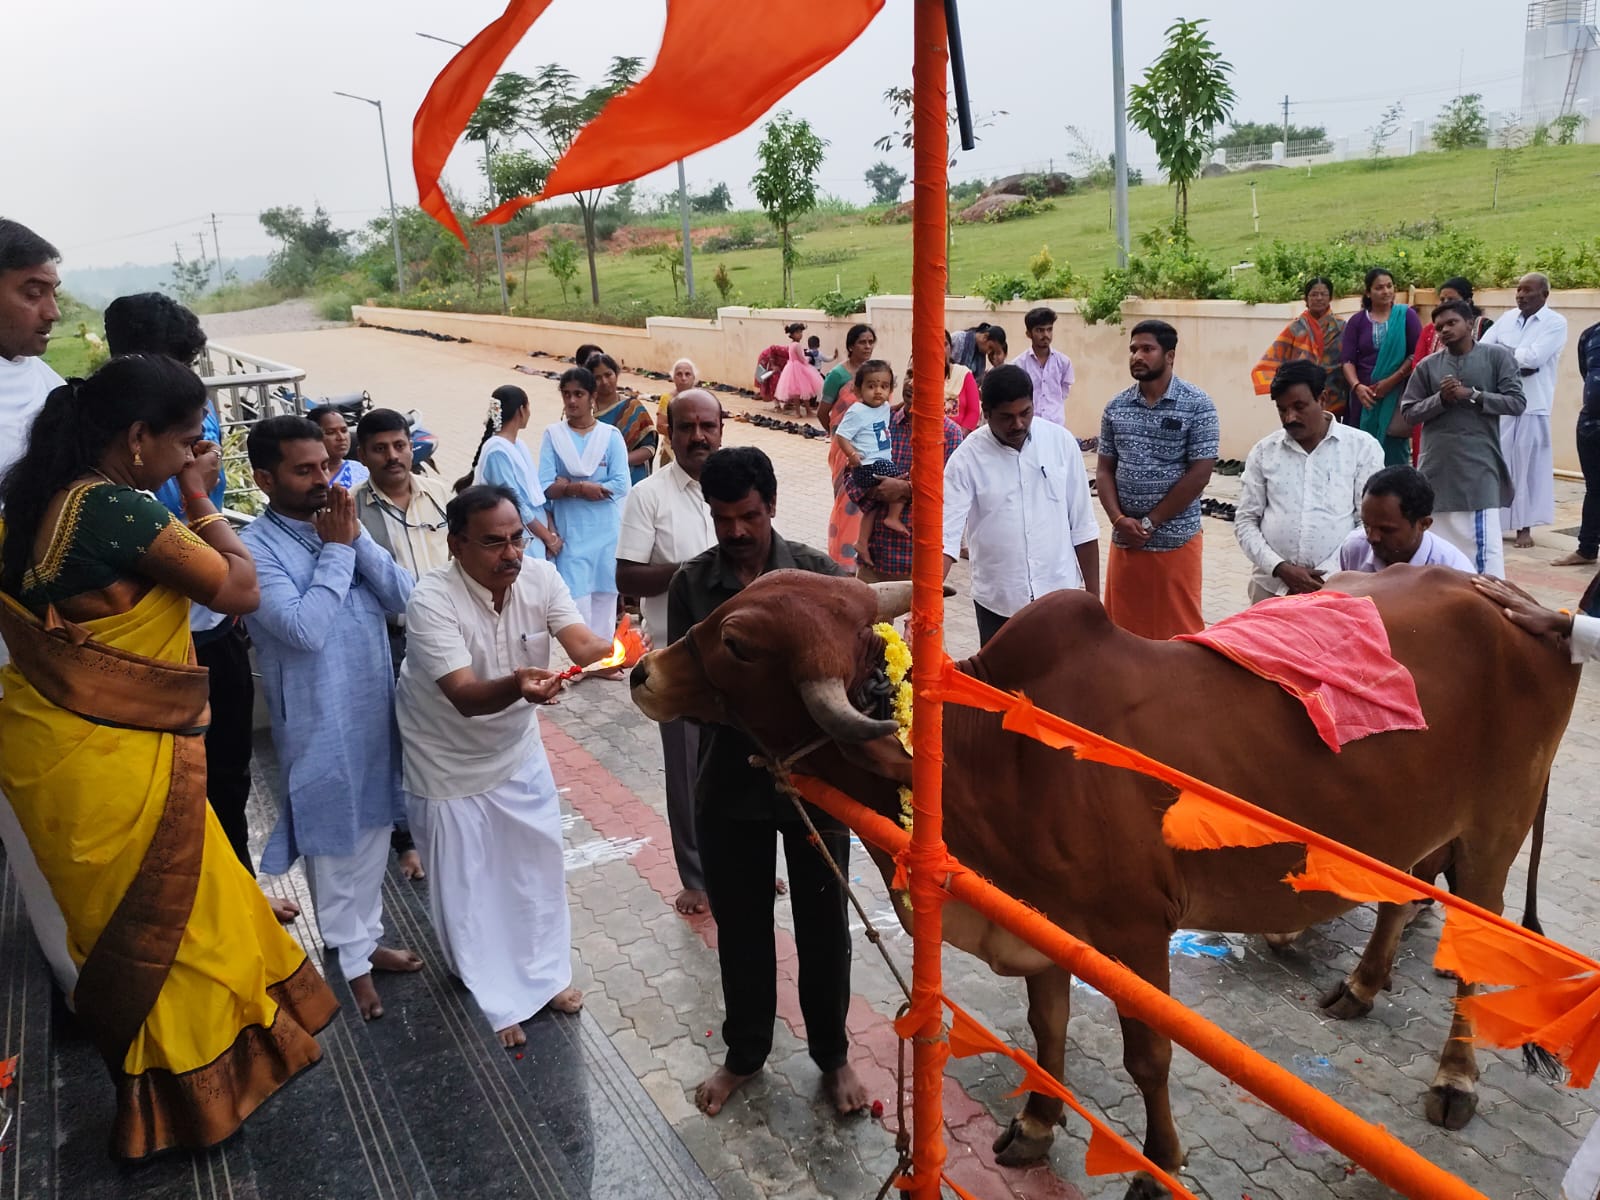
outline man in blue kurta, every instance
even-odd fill
[[[268,497],[270,507],[242,534],[256,561],[262,603],[247,620],[258,658],[279,764],[280,817],[260,862],[265,873],[282,874],[304,854],[324,943],[336,953],[363,1018],[382,1016],[372,970],[414,971],[422,964],[411,951],[382,947],[382,885],[392,826],[403,810],[392,671],[385,616],[403,614],[414,581],[361,527],[350,493],[328,483],[328,458],[319,427],[304,418],[285,416],[260,421],[249,433],[247,447],[255,482]]]

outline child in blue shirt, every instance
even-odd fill
[[[854,384],[858,401],[843,414],[833,436],[834,443],[849,462],[856,487],[869,495],[862,501],[862,518],[857,545],[858,561],[873,566],[868,546],[880,509],[884,528],[903,534],[910,534],[902,522],[903,502],[880,505],[869,497],[879,478],[899,476],[894,467],[889,426],[891,412],[889,404],[894,392],[895,376],[891,366],[886,361],[874,359],[863,364],[856,373]]]

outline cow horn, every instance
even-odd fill
[[[877,621],[882,622],[892,621],[910,611],[912,595],[912,584],[908,581],[890,581],[870,584],[876,594],[878,606]]]
[[[824,733],[839,743],[862,743],[893,734],[898,730],[898,724],[894,719],[879,720],[871,718],[857,710],[850,702],[843,682],[834,677],[800,683],[799,688],[801,697],[810,715]]]
[[[909,581],[889,581],[870,584],[877,596],[878,606],[877,620],[881,622],[891,621],[911,611],[912,585]],[[955,589],[947,584],[942,591],[947,598],[955,594]]]

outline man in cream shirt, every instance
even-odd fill
[[[668,430],[673,460],[630,490],[625,503],[617,549],[617,581],[622,594],[639,596],[647,630],[659,645],[667,642],[667,587],[679,566],[717,544],[712,520],[698,481],[708,456],[721,447],[723,415],[720,403],[706,390],[691,387],[676,395],[668,405]],[[707,911],[708,904],[694,821],[694,784],[699,742],[698,726],[681,719],[661,724],[668,819],[682,889],[675,902],[676,911],[689,916]]]
[[[61,283],[56,264],[60,256],[55,247],[20,223],[0,218],[0,477],[23,452],[34,420],[50,392],[65,382],[43,359],[54,324],[61,316],[54,297]],[[70,1002],[77,978],[77,967],[68,953],[65,922],[10,806],[0,792],[0,841],[5,845],[11,870],[18,882],[33,929],[59,987]],[[9,653],[0,640],[0,666],[9,661]]]
[[[1033,384],[1027,372],[1012,363],[987,372],[980,393],[984,421],[951,455],[945,468],[943,541],[947,573],[958,557],[964,534],[972,566],[972,589],[981,645],[986,643],[1016,611],[1049,592],[1079,587],[1099,596],[1099,533],[1081,453],[1074,435],[1052,421],[1034,421]]]
[[[554,565],[522,553],[528,536],[512,490],[494,485],[473,485],[451,500],[446,511],[452,561],[418,581],[407,605],[407,652],[400,671],[396,697],[409,825],[430,870],[430,912],[448,968],[464,982],[506,1048],[525,1044],[521,1023],[547,1006],[569,1014],[581,1008],[581,994],[571,986],[570,919],[567,903],[559,797],[539,733],[536,704],[555,699],[560,678],[539,667],[544,639],[555,638],[576,663],[593,663],[611,653],[611,643],[588,630]]]

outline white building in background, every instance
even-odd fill
[[[1576,113],[1591,120],[1600,109],[1600,31],[1596,27],[1596,0],[1534,0],[1529,4],[1526,26],[1520,121],[1527,130],[1568,113]],[[1588,131],[1588,138],[1580,134],[1580,140],[1594,140],[1594,131]]]

